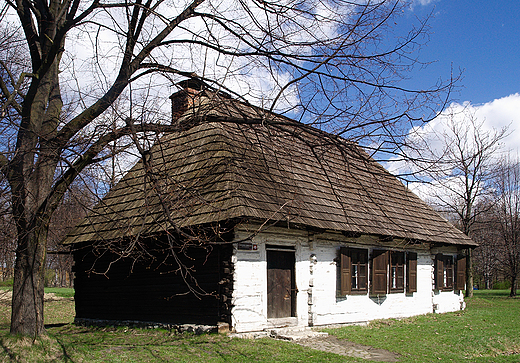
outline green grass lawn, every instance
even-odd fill
[[[49,287],[51,288],[46,288],[44,289],[45,293],[54,293],[56,296],[61,297],[70,298],[74,297],[74,289],[72,288],[55,288]]]
[[[520,362],[520,298],[508,298],[509,291],[489,290],[491,291],[475,291],[475,296],[470,299],[466,299],[467,307],[465,311],[443,314],[430,314],[399,320],[388,320],[376,321],[365,327],[354,326],[326,331],[341,339],[346,339],[359,343],[393,351],[403,355],[401,362],[432,362],[437,361],[460,362]]]
[[[363,360],[308,349],[292,343],[267,339],[247,340],[212,334],[198,336],[185,334],[179,335],[163,330],[151,330],[120,328],[86,328],[73,325],[74,308],[72,299],[47,302],[45,314],[48,336],[33,342],[27,339],[9,336],[10,306],[0,303],[0,361],[41,362],[218,362],[363,362]],[[476,291],[473,299],[467,299],[467,309],[462,312],[443,314],[432,314],[399,320],[388,320],[376,321],[365,327],[355,326],[326,330],[338,338],[389,350],[401,354],[400,362],[520,362],[520,298],[507,298],[508,291]],[[72,296],[71,290],[56,293]]]

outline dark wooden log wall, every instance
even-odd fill
[[[176,264],[171,256],[165,260],[163,256],[157,254],[155,261],[139,262],[130,258],[122,259],[112,264],[107,274],[98,274],[105,271],[108,265],[118,257],[114,254],[106,253],[100,258],[87,246],[82,246],[74,251],[76,319],[99,319],[103,320],[156,322],[167,324],[192,324],[215,325],[219,322],[231,323],[231,300],[233,276],[233,267],[231,262],[232,248],[231,244],[213,245],[208,255],[208,249],[191,247],[184,253],[177,251],[185,265],[193,268],[193,278],[187,282],[197,291],[205,291],[208,295],[194,295],[180,273],[175,272]],[[89,271],[93,268],[97,273]]]

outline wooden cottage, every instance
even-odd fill
[[[368,321],[374,319],[409,316],[426,313],[454,311],[464,308],[465,261],[462,251],[476,244],[446,221],[355,144],[292,120],[245,104],[220,93],[202,89],[201,85],[185,82],[186,89],[173,96],[174,123],[180,131],[163,135],[142,159],[122,179],[67,238],[65,243],[73,245],[75,265],[76,317],[77,322],[116,321],[138,321],[176,325],[199,324],[214,326],[223,322],[236,332],[255,331],[278,326],[310,326]]]

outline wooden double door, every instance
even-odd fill
[[[292,317],[296,316],[296,297],[295,268],[295,254],[294,250],[277,249],[275,246],[267,250],[267,318],[279,318]]]

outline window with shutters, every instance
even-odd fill
[[[371,286],[370,290],[372,295],[383,295],[389,293],[397,293],[404,292],[406,282],[406,292],[411,293],[417,291],[417,254],[410,252],[406,254],[402,251],[374,250],[372,254],[371,275]]]
[[[404,292],[404,287],[405,267],[405,256],[404,252],[394,251],[390,251],[389,268],[389,292]]]
[[[370,295],[383,295],[389,293],[395,293],[404,292],[406,287],[406,293],[412,293],[417,291],[417,253],[410,252],[382,250],[373,250],[371,254],[370,264],[370,272],[369,270],[368,249],[350,248],[344,247],[340,249],[340,261],[338,271],[338,296],[342,296],[359,293],[365,293],[369,290],[368,277],[369,271],[370,273]]]
[[[454,271],[453,256],[440,254],[437,254],[435,258],[435,283],[436,289],[441,290],[453,290],[454,286]]]
[[[345,295],[359,293],[366,293],[368,289],[368,250],[364,249],[350,248],[342,247],[340,250],[340,295],[344,296]]]

